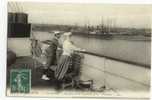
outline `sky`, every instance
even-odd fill
[[[28,13],[29,17],[28,19],[29,23],[48,24],[56,24],[75,25],[73,24],[82,25],[88,24],[91,25],[97,25],[103,23],[112,23],[111,25],[122,27],[128,27],[141,28],[145,28],[150,27],[152,20],[151,22],[152,14],[152,5],[135,5],[113,4],[69,4],[61,3],[63,4],[51,3],[41,3],[31,2],[27,2],[21,3],[23,2],[18,2],[16,3],[9,3],[8,6],[8,11],[11,12],[23,12]]]

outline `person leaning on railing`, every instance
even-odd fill
[[[43,65],[43,72],[42,79],[47,80],[49,80],[49,77],[47,77],[47,74],[49,67],[53,66],[51,65],[56,65],[56,52],[59,45],[59,42],[58,41],[61,35],[62,34],[58,31],[55,31],[54,33],[54,37],[50,40],[40,41],[36,40],[32,40],[32,54],[34,59],[35,59]]]
[[[64,40],[62,48],[63,48],[63,52],[61,56],[57,65],[57,67],[55,71],[56,84],[59,84],[57,85],[61,84],[61,82],[65,75],[68,69],[71,65],[72,61],[72,57],[71,56],[74,51],[85,51],[85,49],[81,49],[81,48],[75,46],[71,40],[72,33],[71,32],[67,32],[63,34],[65,36],[65,40]]]

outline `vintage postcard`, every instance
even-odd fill
[[[7,81],[6,96],[17,97],[79,97],[83,98],[87,97],[102,98],[150,98],[150,91],[151,53],[151,27],[152,5],[136,4],[113,4],[91,3],[62,3],[40,2],[30,1],[26,2],[10,1],[7,4],[7,45]]]

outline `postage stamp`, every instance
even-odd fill
[[[30,92],[31,84],[31,70],[29,69],[12,69],[10,72],[10,81],[11,93],[29,93]]]

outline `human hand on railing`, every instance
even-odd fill
[[[82,49],[78,52],[82,53],[86,51],[85,49]]]
[[[83,52],[87,50],[83,49],[80,51],[84,51]]]

